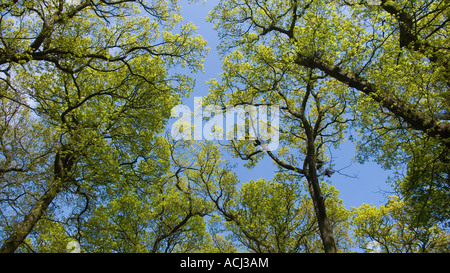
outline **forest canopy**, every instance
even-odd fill
[[[212,25],[219,40],[219,48],[209,48],[207,39],[198,34],[198,26],[183,19],[183,5],[201,5],[200,1],[162,0],[73,0],[31,1],[9,0],[0,3],[0,252],[68,252],[67,246],[77,241],[82,252],[94,253],[249,252],[263,253],[368,252],[450,252],[450,71],[449,2],[444,0],[375,1],[357,0],[216,0],[204,23]],[[200,107],[212,112],[198,122],[214,125],[229,109],[244,109],[242,138],[219,138],[220,128],[211,125],[211,139],[178,139],[169,126],[175,107],[194,94],[208,54],[219,54],[221,73],[207,82],[209,90]],[[343,174],[336,170],[330,150],[337,149],[348,140],[356,146],[354,160],[361,164],[372,161],[394,174],[386,181],[394,188],[383,205],[362,204],[359,208],[346,208],[332,179]],[[250,173],[265,159],[276,167],[276,175],[246,181],[240,179],[241,168],[229,161],[231,156]],[[254,129],[252,109],[270,120],[257,124],[277,136],[275,149],[268,149],[269,138]],[[190,113],[181,128],[188,129],[197,118]],[[239,136],[239,128],[231,129]]]

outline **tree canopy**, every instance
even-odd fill
[[[184,20],[180,1],[147,0],[74,0],[30,1],[10,0],[0,3],[0,252],[66,252],[69,242],[78,241],[83,252],[257,252],[261,253],[374,251],[389,252],[449,252],[450,194],[450,115],[449,26],[450,6],[446,0],[380,1],[376,4],[363,0],[219,0],[206,18],[218,35],[221,45],[216,49],[221,58],[221,74],[207,82],[210,89],[201,106],[216,106],[217,113],[226,113],[228,106],[277,110],[277,123],[273,112],[263,112],[270,121],[258,125],[277,134],[276,149],[266,149],[269,141],[260,131],[252,131],[252,114],[247,112],[243,139],[175,139],[168,126],[174,107],[195,92],[196,73],[204,71],[203,62],[209,51],[206,40],[197,33],[197,26]],[[330,152],[350,140],[356,147],[355,160],[361,164],[373,160],[394,174],[388,180],[394,191],[384,206],[363,204],[358,208],[346,208],[332,183],[334,176],[345,175],[337,170]],[[264,159],[272,161],[278,170],[274,177],[242,181],[228,156],[236,157],[249,173]]]

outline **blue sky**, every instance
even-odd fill
[[[384,170],[376,164],[369,162],[361,165],[351,161],[354,156],[354,147],[352,143],[348,142],[341,145],[339,149],[332,151],[333,159],[336,170],[341,170],[341,174],[337,173],[330,178],[331,184],[339,190],[339,196],[343,201],[345,206],[349,209],[352,207],[358,207],[364,203],[372,204],[376,206],[384,204],[387,200],[386,195],[391,189],[386,182],[390,172]],[[198,34],[202,35],[205,40],[207,40],[210,51],[205,60],[204,67],[205,72],[196,74],[196,87],[190,97],[183,102],[193,109],[193,97],[207,96],[209,86],[205,82],[212,78],[217,78],[221,70],[221,59],[217,52],[217,48],[219,41],[217,34],[213,29],[213,24],[206,21],[205,17],[218,1],[210,1],[200,1],[190,4],[186,1],[181,1],[182,9],[182,15],[185,21],[194,23],[198,28]],[[238,165],[236,170],[241,182],[261,178],[271,179],[276,171],[276,168],[268,156],[254,168],[250,170],[243,166],[245,162],[239,159],[234,159],[227,156],[226,159]]]

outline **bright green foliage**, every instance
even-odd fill
[[[100,206],[93,211],[93,217],[89,219],[85,226],[85,237],[84,241],[88,247],[87,251],[92,252],[142,253],[149,252],[186,252],[199,251],[203,238],[202,234],[205,230],[205,223],[203,217],[190,215],[189,208],[192,204],[180,193],[173,190],[169,193],[170,185],[158,188],[154,185],[151,189],[141,189],[141,194],[138,196],[132,193],[127,193],[108,203]]]
[[[248,166],[254,166],[265,153],[283,170],[288,170],[295,174],[298,181],[303,177],[308,181],[308,189],[313,200],[319,226],[324,228],[320,231],[323,238],[328,237],[331,252],[335,251],[331,231],[331,226],[327,218],[324,200],[319,180],[327,169],[332,168],[333,163],[325,152],[327,148],[336,147],[345,140],[344,135],[352,119],[348,113],[351,108],[352,92],[336,79],[328,77],[318,70],[297,65],[298,54],[323,54],[337,47],[336,40],[327,38],[337,31],[329,19],[334,9],[329,8],[320,1],[314,2],[311,7],[301,7],[301,2],[283,1],[222,1],[210,14],[223,40],[222,52],[224,57],[221,81],[211,80],[209,102],[224,105],[278,105],[281,111],[279,129],[271,128],[280,132],[279,149],[275,152],[265,152],[258,146],[264,141],[257,135],[258,141],[234,141],[229,147],[233,154],[249,161]],[[302,12],[302,18],[295,19],[291,26],[292,13]]]
[[[167,173],[170,153],[164,140],[155,136],[162,131],[173,107],[184,96],[192,91],[193,81],[189,76],[173,72],[174,67],[186,67],[193,72],[202,70],[203,57],[206,51],[206,41],[194,33],[196,29],[192,24],[183,24],[177,1],[149,1],[72,1],[15,1],[2,4],[1,38],[0,52],[2,105],[23,105],[16,118],[22,126],[32,114],[38,123],[32,126],[24,137],[19,134],[13,135],[13,123],[5,125],[5,139],[15,145],[14,152],[3,146],[1,153],[6,160],[20,160],[7,156],[12,152],[18,158],[26,150],[38,153],[39,162],[30,157],[23,171],[28,175],[26,180],[11,179],[2,184],[2,192],[8,193],[8,198],[2,199],[2,221],[1,237],[6,239],[12,232],[28,233],[35,224],[34,220],[51,211],[54,219],[64,224],[67,234],[81,240],[83,223],[91,216],[90,225],[104,226],[99,222],[108,219],[115,213],[123,213],[147,206],[158,200],[139,200],[138,188],[143,185],[141,194],[161,191],[175,199],[176,194],[169,188],[162,188],[159,178]],[[103,251],[139,251],[143,248],[137,244],[132,247],[119,243],[120,246],[97,246]],[[143,216],[138,209],[135,224],[140,225],[139,217],[155,217],[154,212],[147,210]],[[180,211],[167,212],[172,222],[184,210],[179,206]],[[18,146],[14,142],[30,143],[30,138],[35,147]],[[31,215],[18,226],[16,221],[27,214]],[[201,219],[195,218],[194,226],[201,226]],[[31,176],[31,170],[39,170],[38,175]],[[2,112],[2,118],[14,115]],[[17,170],[9,169],[8,173],[15,174]],[[95,244],[85,249],[96,249]],[[56,206],[47,207],[52,201]],[[36,237],[36,243],[42,238]]]
[[[210,236],[204,216],[213,214],[216,203],[222,202],[222,198],[229,202],[238,181],[226,162],[221,159],[221,154],[217,146],[207,143],[196,144],[189,142],[169,142],[161,138],[161,142],[157,144],[167,154],[160,154],[156,157],[160,159],[166,158],[170,164],[163,165],[156,169],[148,169],[144,161],[136,170],[136,174],[141,178],[130,176],[126,180],[115,182],[115,191],[111,191],[104,197],[111,201],[101,203],[92,211],[92,215],[83,227],[83,241],[89,252],[221,252],[235,252],[234,246],[219,236]],[[220,196],[214,195],[217,191],[222,192]]]
[[[450,238],[449,233],[436,224],[423,225],[415,219],[408,204],[403,201],[397,196],[392,196],[386,205],[381,206],[377,208],[368,204],[363,205],[355,211],[354,224],[353,222],[355,239],[363,249],[369,250],[368,245],[373,242],[377,242],[381,248],[381,252],[398,253],[417,253],[450,252]]]
[[[206,41],[196,34],[196,26],[183,22],[177,0],[121,1],[86,0],[56,1],[3,1],[0,5],[0,228],[1,252],[66,252],[67,243],[77,240],[85,252],[323,252],[328,237],[340,252],[351,251],[353,246],[349,230],[360,247],[368,250],[375,241],[383,252],[448,252],[450,132],[449,117],[449,6],[446,0],[382,1],[380,5],[367,5],[367,1],[285,0],[220,0],[209,15],[221,39],[220,51],[223,57],[221,78],[210,80],[210,93],[204,103],[249,106],[280,105],[280,145],[276,151],[263,151],[261,139],[232,141],[224,145],[232,154],[245,160],[248,167],[254,167],[263,156],[270,157],[280,169],[273,180],[239,181],[230,164],[223,159],[219,146],[209,143],[175,142],[161,135],[172,108],[193,91],[194,80],[188,73],[203,71],[203,60],[207,51]],[[363,205],[352,212],[345,209],[324,169],[336,167],[328,148],[337,148],[348,138],[354,140],[358,149],[356,159],[361,163],[374,159],[385,168],[397,171],[390,181],[400,197],[392,197],[385,206]]]
[[[39,253],[66,253],[68,243],[73,240],[68,235],[63,224],[47,219],[42,219],[38,224],[32,232],[36,234],[31,234],[29,238],[27,238],[26,242],[21,247],[20,251],[24,252],[33,251]]]
[[[0,179],[6,185],[25,185],[30,178],[35,175],[39,175],[40,171],[38,166],[45,164],[46,160],[41,158],[41,154],[46,147],[37,141],[42,139],[42,135],[40,135],[38,130],[34,130],[39,126],[29,109],[15,102],[1,98],[0,103],[0,109],[1,123],[0,128],[1,132],[0,141],[1,145],[0,148],[1,153],[0,162]],[[14,199],[14,191],[6,188],[2,192],[2,199]],[[15,98],[19,102],[25,102],[25,99],[20,95]],[[30,193],[36,190],[34,186],[27,184]]]
[[[444,223],[448,221],[449,144],[450,137],[448,87],[450,53],[449,48],[448,24],[449,6],[447,1],[380,1],[381,5],[368,5],[366,1],[297,1],[277,0],[257,1],[236,0],[220,2],[210,14],[210,20],[214,22],[222,40],[221,49],[224,56],[222,81],[211,81],[211,101],[235,104],[280,104],[282,110],[281,141],[277,164],[295,171],[306,170],[302,160],[307,156],[308,124],[313,131],[317,158],[327,163],[326,148],[341,143],[347,133],[352,133],[348,137],[356,141],[358,149],[357,159],[362,163],[373,158],[386,168],[396,170],[396,176],[392,178],[392,186],[404,197],[416,219],[426,226],[437,221]],[[254,161],[249,163],[253,165],[262,154],[254,152],[253,143],[245,142],[232,145],[232,151],[242,158],[249,159],[249,154]]]
[[[278,176],[274,181],[268,181],[261,179],[244,183],[235,197],[235,204],[227,213],[233,215],[231,221],[223,223],[227,230],[231,232],[231,239],[242,249],[253,252],[266,253],[272,253],[323,252],[317,226],[317,222],[311,200],[304,188],[295,183],[284,180]],[[334,228],[339,248],[345,251],[350,245],[348,226],[350,214],[338,199],[337,192],[333,187],[322,184],[327,200],[328,211]]]
[[[450,52],[447,46],[450,41],[448,35],[448,17],[450,9],[446,1],[406,1],[394,2],[383,1],[382,5],[368,8],[355,4],[351,10],[352,18],[360,18],[365,27],[358,36],[361,52],[351,56],[351,60],[358,60],[359,65],[351,71],[356,71],[368,81],[376,85],[379,90],[377,94],[387,97],[394,95],[395,103],[390,107],[381,108],[372,98],[359,96],[355,110],[356,125],[360,138],[358,142],[358,158],[361,162],[374,157],[377,162],[387,168],[396,170],[396,174],[394,186],[414,210],[418,221],[426,225],[433,221],[447,222],[449,218],[448,203],[449,198],[448,193],[450,164],[448,134],[443,133],[438,137],[433,136],[432,129],[424,127],[435,121],[442,133],[449,128],[449,68]],[[398,107],[405,115],[395,114],[392,107]],[[412,121],[412,116],[423,116],[422,121]]]

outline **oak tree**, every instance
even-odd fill
[[[133,174],[137,165],[144,161],[158,165],[158,159],[153,156],[156,134],[162,130],[165,122],[170,116],[170,110],[180,98],[192,90],[193,82],[188,76],[174,72],[173,67],[186,67],[193,71],[201,70],[206,42],[199,36],[195,35],[195,27],[191,24],[183,24],[177,1],[80,1],[7,1],[1,4],[0,38],[1,92],[1,102],[19,105],[27,109],[37,120],[30,136],[37,135],[33,142],[45,162],[32,168],[40,170],[40,176],[27,176],[27,181],[2,182],[2,192],[8,192],[9,197],[1,200],[3,220],[2,231],[3,243],[0,252],[14,252],[24,241],[42,217],[49,217],[58,222],[71,221],[74,227],[81,225],[83,214],[105,194],[113,190],[116,181],[120,181]],[[21,166],[5,165],[5,170],[18,171],[10,168]],[[9,151],[2,149],[2,155],[8,158]],[[69,205],[69,212],[62,210],[63,204]],[[28,190],[25,182],[36,186]],[[57,203],[61,206],[50,206]]]

